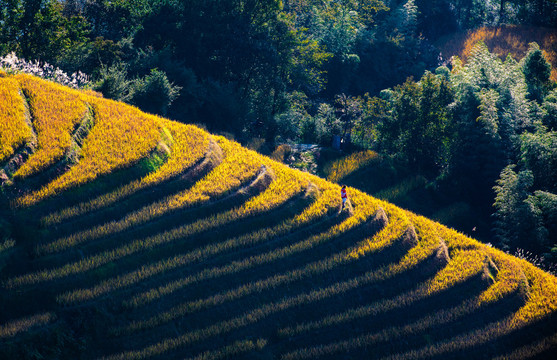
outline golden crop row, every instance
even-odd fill
[[[295,350],[286,354],[281,357],[282,360],[305,359],[329,356],[335,353],[346,352],[351,351],[358,348],[369,347],[378,343],[384,343],[393,341],[404,336],[418,334],[438,326],[458,321],[477,310],[478,299],[473,298],[466,300],[461,304],[451,308],[436,311],[411,323],[399,326],[393,326],[375,333],[364,334],[357,337],[346,340]]]
[[[236,299],[266,289],[291,282],[323,272],[348,261],[353,261],[353,257],[347,254],[352,254],[355,248],[361,248],[362,244],[372,242],[377,236],[377,241],[384,244],[383,239],[388,236],[395,238],[399,237],[401,232],[395,233],[390,232],[381,232],[372,239],[362,241],[353,248],[331,256],[298,269],[275,275],[257,282],[243,285],[238,288],[203,299],[182,304],[171,309],[150,319],[131,324],[125,331],[132,331],[155,326],[200,309]],[[131,300],[132,305],[137,306],[137,302],[143,303],[168,294],[178,289],[196,282],[235,272],[280,259],[310,248],[329,238],[334,230],[327,232],[310,238],[284,248],[277,249],[264,254],[247,258],[241,261],[236,261],[228,265],[211,269],[207,269],[201,272],[145,292]]]
[[[15,241],[12,239],[8,239],[1,243],[0,244],[0,253],[12,248],[15,246]]]
[[[327,175],[327,180],[335,182],[338,182],[345,178],[349,175],[363,167],[369,164],[374,160],[378,159],[378,154],[375,152],[370,150],[354,153],[348,156],[334,161],[326,167],[324,171]]]
[[[250,257],[225,266],[207,269],[195,274],[143,292],[133,297],[127,304],[133,306],[138,306],[170,294],[191,284],[201,281],[229,274],[281,259],[312,248],[327,241],[346,230],[358,225],[352,217],[323,233],[314,235],[285,247],[276,249],[260,255]],[[274,228],[261,230],[253,234],[249,234],[240,238],[241,242],[247,239],[259,241],[272,238],[288,231],[302,219],[307,222],[324,215],[320,211],[314,215],[310,215],[310,211],[326,208],[322,202],[331,200],[328,195],[305,211],[288,224],[283,223]],[[332,266],[333,263],[338,264],[339,256],[335,256],[319,262],[310,264],[309,268],[297,269],[284,276],[273,277],[258,285],[258,289],[264,284],[271,284],[278,285],[277,279],[281,281],[293,281],[316,271],[324,271],[324,268]],[[324,194],[339,193],[339,189],[332,187],[323,192]],[[364,218],[371,209],[361,208],[360,221]],[[175,314],[181,312],[177,310]]]
[[[28,330],[33,327],[47,324],[48,323],[55,319],[55,315],[51,313],[42,313],[13,321],[0,326],[0,338],[4,338],[11,337],[17,334]]]
[[[433,279],[427,281],[416,288],[391,299],[386,299],[354,309],[351,309],[341,313],[327,316],[320,320],[299,324],[294,327],[289,327],[279,330],[280,336],[292,336],[329,326],[351,321],[355,319],[370,316],[374,316],[380,313],[399,308],[403,308],[416,301],[423,299],[466,280],[482,271],[482,258],[474,256],[473,252],[462,252],[453,260],[447,266],[437,273]],[[466,273],[460,278],[452,276],[467,265],[471,268],[466,268]]]
[[[423,228],[433,235],[440,236],[444,239],[450,249],[467,249],[483,253],[493,261],[497,267],[497,280],[480,298],[481,303],[488,303],[493,302],[511,293],[518,291],[522,292],[526,302],[513,317],[512,326],[522,326],[532,321],[540,319],[557,310],[557,278],[536,268],[531,264],[524,260],[516,258],[455,231],[420,216],[415,216],[412,220],[418,227]]]
[[[533,265],[525,260],[512,257],[509,256],[511,261],[515,261],[520,265],[527,279],[527,284],[529,285],[527,303],[517,311],[514,315],[511,323],[513,327],[519,327],[525,324],[537,321],[557,311],[557,279],[556,277],[537,268]]]
[[[239,186],[250,178],[254,177],[262,164],[262,157],[243,149],[239,144],[229,141],[221,137],[217,137],[218,143],[223,151],[224,161],[191,188],[175,195],[171,195],[161,200],[142,208],[127,215],[121,220],[113,221],[58,239],[48,244],[42,245],[37,248],[38,253],[49,253],[61,251],[78,244],[120,232],[133,226],[147,222],[173,211],[200,204],[208,201],[213,197],[219,196]]]
[[[413,294],[407,294],[394,300],[390,303],[383,301],[343,313],[330,316],[318,321],[299,325],[294,328],[287,328],[280,330],[281,334],[291,336],[302,332],[352,320],[357,317],[370,316],[385,310],[381,304],[385,302],[386,308],[406,306],[409,298],[419,297],[441,291],[456,282],[465,280],[466,276],[460,279],[457,275],[463,271],[470,277],[480,272],[483,265],[482,259],[485,255],[478,251],[457,251],[447,267],[439,272],[436,277],[423,286],[421,290]],[[434,314],[407,325],[387,329],[375,334],[368,334],[349,340],[315,347],[302,349],[286,354],[282,359],[309,358],[323,356],[340,351],[347,351],[357,347],[369,346],[380,341],[388,341],[397,336],[413,334],[422,331],[428,327],[450,323],[485,306],[485,294],[493,291],[495,283],[480,295],[472,299],[467,300],[461,305],[455,308],[439,311]],[[387,358],[391,359],[415,359],[442,354],[477,345],[511,332],[513,327],[512,321],[515,315],[485,329],[481,329],[468,334],[460,335],[444,343],[432,345],[417,351],[412,351]],[[541,351],[556,343],[555,339],[551,338],[529,347]],[[503,284],[507,281],[500,271],[497,282]],[[515,323],[516,328],[522,327],[525,323]]]
[[[308,293],[304,293],[272,303],[266,304],[256,309],[249,311],[244,314],[234,318],[220,322],[202,329],[194,330],[174,338],[169,338],[140,350],[125,352],[111,356],[107,359],[140,359],[162,354],[173,349],[232,331],[249,325],[257,322],[270,315],[298,306],[332,297],[371,283],[380,280],[381,276],[376,276],[376,272],[372,270],[358,277],[345,281],[333,284],[327,287],[315,290]]]
[[[230,345],[224,347],[220,349],[212,351],[207,351],[199,355],[187,360],[208,360],[229,359],[236,355],[253,351],[259,351],[265,347],[267,343],[267,341],[263,339],[259,339],[255,340],[249,340],[237,341]]]
[[[389,222],[379,233],[372,238],[362,242],[356,247],[352,249],[350,253],[347,256],[354,259],[361,257],[385,247],[388,243],[398,239],[411,224],[409,222],[402,212],[397,211],[393,212],[391,211],[388,216]]]
[[[3,77],[0,76],[0,119],[2,119],[0,122],[0,164],[13,155],[17,148],[21,146],[33,138],[33,132],[26,120],[26,112],[24,100],[20,92],[19,84],[13,78]]]
[[[269,188],[261,194],[250,200],[240,207],[199,220],[191,224],[186,225],[146,238],[136,240],[120,247],[97,254],[74,263],[67,264],[61,267],[53,269],[47,269],[13,278],[5,282],[6,286],[11,287],[51,280],[90,270],[129,255],[167,243],[178,239],[221,226],[278,206],[302,190],[308,184],[302,179],[293,182],[290,173],[283,165],[278,171],[278,178],[283,180],[273,182]],[[284,172],[287,176],[282,176]]]
[[[148,266],[143,266],[135,271],[106,280],[91,288],[74,290],[56,297],[59,302],[68,303],[86,300],[100,296],[108,292],[131,285],[160,273],[184,266],[192,262],[201,260],[224,251],[249,244],[253,244],[266,240],[275,235],[279,231],[283,233],[293,228],[293,223],[298,221],[299,215],[293,220],[287,220],[275,228],[258,231],[256,234],[251,233],[215,244],[211,244],[199,249],[194,250],[188,253],[161,260]],[[303,181],[293,182],[290,176],[285,176],[285,169],[278,169],[277,178],[266,191],[228,214],[225,218],[236,215],[235,220],[277,207],[303,190]],[[205,220],[206,226],[214,226],[215,216]],[[198,222],[199,230],[203,226]],[[180,236],[186,236],[184,232]]]
[[[128,196],[148,187],[156,185],[183,172],[191,166],[205,154],[209,143],[209,135],[195,126],[182,124],[160,118],[156,120],[161,122],[163,127],[169,131],[173,141],[170,158],[160,168],[140,179],[132,182],[113,191],[86,202],[50,214],[41,220],[44,225],[51,225],[60,223],[66,220],[113,204]]]
[[[162,128],[156,118],[145,114],[134,107],[110,100],[93,97],[88,97],[87,101],[93,108],[95,115],[95,125],[84,142],[82,148],[80,161],[66,172],[39,190],[23,196],[17,200],[16,205],[21,206],[30,206],[46,198],[57,194],[72,187],[78,186],[121,168],[135,164],[141,159],[145,157],[156,147],[159,142]]]
[[[436,354],[443,353],[449,349],[458,349],[487,341],[492,337],[501,336],[515,330],[522,328],[530,323],[542,319],[557,310],[557,278],[542,271],[526,261],[509,255],[448,228],[422,217],[415,216],[413,221],[433,234],[443,237],[449,247],[455,249],[461,248],[481,252],[493,260],[497,267],[497,281],[478,298],[479,304],[485,304],[493,302],[518,290],[524,298],[525,304],[516,312],[501,322],[472,334],[468,342],[465,336],[458,337],[444,344],[440,344],[434,349],[422,349],[419,353]],[[406,358],[415,358],[416,353]]]
[[[323,191],[319,199],[301,213],[292,219],[288,219],[273,227],[261,229],[253,232],[196,250],[190,253],[178,256],[168,262],[168,268],[174,268],[183,264],[188,263],[193,259],[199,260],[212,256],[224,251],[244,246],[257,244],[287,234],[303,224],[310,224],[328,213],[322,211],[329,209],[334,203],[329,195],[333,192],[331,188]],[[218,270],[212,269],[199,274],[195,277],[190,277],[171,282],[167,284],[146,291],[132,297],[125,305],[136,307],[152,301],[161,297],[169,294],[193,282],[224,274],[228,272],[240,269],[244,266],[254,266],[258,264],[246,261],[233,267],[228,267]],[[276,256],[265,256],[266,260],[276,259]],[[334,190],[335,196],[338,191]],[[156,263],[156,267],[161,263]],[[280,254],[285,255],[281,251]]]
[[[81,122],[88,110],[87,106],[84,101],[84,97],[80,92],[68,90],[68,88],[27,74],[20,74],[15,77],[19,82],[23,91],[28,97],[33,124],[37,137],[37,149],[15,173],[14,177],[23,178],[41,171],[61,159],[71,146],[72,134],[73,129]]]
[[[119,354],[113,358],[138,358],[163,353],[169,350],[192,342],[201,340],[258,321],[267,313],[272,313],[275,305],[251,311],[244,316],[238,317],[204,329],[196,330],[173,339],[166,339],[161,342],[147,347],[143,350]],[[477,248],[477,242],[458,238],[459,243],[455,243],[452,238],[446,242],[453,251],[453,266],[448,270],[439,274],[436,281],[428,286],[428,292],[440,291],[450,286],[455,281],[461,279],[456,275],[464,270],[471,275],[475,273],[465,267],[472,263],[476,264],[475,270],[483,269],[486,254],[492,256],[489,252],[490,248]],[[387,266],[373,273],[373,280],[384,279],[411,267],[428,257],[436,250],[439,244],[439,233],[434,231],[436,226],[425,226],[421,220],[412,214],[408,213],[412,218],[413,222],[417,219],[416,230],[420,237],[420,246],[411,249],[400,263]],[[502,284],[506,286],[506,279],[504,273],[505,266],[499,265],[499,271],[496,284]],[[392,212],[393,208],[382,203],[388,213]],[[480,306],[482,297],[477,297],[475,306]],[[468,248],[475,251],[459,251],[459,248],[464,249]],[[287,305],[283,304],[275,311],[280,311]],[[320,294],[330,293],[333,289],[328,289]],[[493,291],[494,283],[486,292]],[[253,284],[254,288],[259,288],[261,285]],[[246,291],[245,287],[237,291]],[[538,307],[543,309],[543,302]],[[289,278],[292,274],[288,274],[285,279]],[[476,250],[485,250],[475,253]],[[367,246],[368,242],[361,245]],[[395,208],[399,212],[403,211]],[[464,254],[473,258],[468,258]]]
[[[457,253],[463,250],[472,251],[483,256],[485,265],[491,260],[496,268],[497,273],[494,283],[485,291],[479,296],[480,305],[483,305],[494,302],[526,286],[525,284],[526,280],[522,271],[521,267],[516,264],[510,256],[488,246],[482,244],[476,240],[471,239],[451,229],[449,229],[424,217],[410,214],[411,221],[415,224],[418,229],[428,236],[432,237],[436,236],[442,238],[451,252]],[[457,272],[451,276],[459,276]]]

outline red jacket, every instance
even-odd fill
[[[347,198],[347,194],[346,189],[341,189],[341,198],[343,199]]]

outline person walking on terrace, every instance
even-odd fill
[[[341,192],[342,205],[342,209],[340,210],[344,210],[348,196],[347,197],[346,185],[342,185]]]

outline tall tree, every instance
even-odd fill
[[[529,97],[541,103],[552,87],[552,83],[550,79],[551,73],[551,65],[545,57],[538,44],[534,43],[530,43],[528,52],[521,62],[522,70],[525,76],[528,89]]]

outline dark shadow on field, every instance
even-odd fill
[[[139,179],[149,173],[148,159],[144,159],[137,164],[129,168],[119,170],[107,175],[102,176],[92,182],[79,187],[70,189],[57,196],[45,200],[34,206],[22,209],[13,209],[11,217],[14,226],[14,236],[25,257],[34,257],[34,248],[41,239],[59,236],[55,229],[51,230],[41,229],[39,222],[42,217],[54,210],[58,210],[78,203],[87,199],[93,198],[117,187],[123,186],[131,181]],[[13,195],[8,195],[8,199],[13,199]],[[82,229],[73,229],[76,231]]]
[[[89,255],[113,249],[135,240],[150,237],[186,225],[193,223],[199,220],[223,213],[243,204],[251,198],[260,194],[263,189],[246,193],[241,191],[243,187],[231,194],[212,201],[187,208],[175,210],[145,222],[133,225],[123,230],[95,239],[88,240],[57,253],[43,255],[36,260],[39,267],[54,267],[62,261],[77,261]],[[273,208],[241,221],[248,223],[275,211],[283,209],[292,199]],[[245,228],[237,226],[234,222],[227,225],[220,226],[218,230],[225,229],[234,233],[234,229],[239,231]],[[207,232],[204,231],[193,236],[198,237]],[[49,239],[43,245],[53,240]]]
[[[311,200],[298,195],[275,208],[246,219],[246,224],[249,228],[232,224],[183,238],[129,255],[96,268],[74,275],[28,287],[30,291],[42,292],[44,288],[55,289],[59,293],[74,288],[81,288],[94,285],[103,280],[135,270],[147,264],[193,250],[208,244],[220,241],[223,231],[228,235],[232,236],[236,233],[241,233],[269,225],[277,216],[288,217],[303,210]],[[56,268],[64,264],[81,259],[74,256],[71,260],[66,253],[51,256],[47,259],[40,259],[31,263],[37,270],[51,267]],[[121,246],[138,238],[129,238],[126,242],[116,241],[112,243],[105,243],[113,238],[91,245],[88,250],[92,247],[97,247],[98,254]],[[160,278],[156,277],[154,281],[159,282]]]
[[[123,198],[116,203],[88,212],[81,216],[69,219],[60,224],[57,224],[51,227],[53,235],[45,237],[51,238],[56,237],[66,236],[76,231],[97,226],[112,221],[116,221],[123,218],[128,214],[158,201],[172,195],[187,191],[198,181],[204,177],[211,169],[208,168],[201,172],[197,172],[190,176],[186,173],[196,168],[204,160],[201,159],[184,173],[175,176],[155,185],[149,186]]]
[[[55,209],[60,209],[90,200],[103,194],[109,192],[130,182],[141,178],[153,171],[150,156],[142,159],[135,164],[125,168],[121,168],[108,174],[101,175],[90,182],[66,190],[61,194],[50,197],[26,209],[18,211],[24,215],[28,213],[33,215],[33,219],[38,220],[43,216]]]
[[[363,284],[355,290],[331,296],[306,304],[294,306],[272,314],[255,323],[240,327],[200,343],[194,343],[176,351],[183,357],[185,353],[192,354],[203,351],[210,344],[211,349],[228,344],[239,339],[258,337],[270,338],[270,344],[266,345],[282,347],[274,344],[281,341],[276,337],[276,330],[286,326],[292,326],[300,322],[322,317],[324,312],[337,311],[338,308],[343,309],[348,298],[353,298],[356,293],[361,296],[358,301],[373,301],[374,294],[369,292],[370,284]],[[203,328],[234,317],[244,315],[246,308],[254,310],[269,303],[279,302],[289,297],[284,294],[291,291],[293,296],[309,293],[320,288],[313,285],[310,280],[273,288],[268,291],[258,292],[240,299],[204,310],[189,314],[173,322],[149,330],[149,332],[135,333],[132,340],[141,339],[135,346],[149,338],[150,344],[154,335],[157,341],[196,329]],[[385,281],[376,282],[378,286],[389,286],[389,294],[385,293],[385,296],[397,294],[412,289],[416,282],[424,281],[436,273],[438,264],[432,257],[425,260],[416,267]],[[328,286],[335,284],[329,279]],[[212,292],[206,295],[210,296]]]
[[[482,359],[490,359],[495,356],[502,354],[507,354],[518,348],[535,342],[557,332],[557,312],[555,312],[529,325],[514,331],[508,334],[492,340],[480,345],[441,355],[431,358],[437,360],[450,358],[455,359],[469,359],[473,358]],[[555,360],[555,353],[548,350],[534,358]],[[553,348],[554,350],[557,344],[554,344]]]
[[[207,297],[220,292],[225,292],[237,287],[301,267],[313,261],[318,261],[323,257],[335,254],[334,248],[343,249],[351,246],[350,236],[362,231],[363,224],[347,232],[328,240],[332,242],[342,242],[333,247],[324,243],[303,251],[304,255],[298,257],[298,254],[279,258],[245,269],[206,280],[190,285],[186,288],[176,292],[177,297],[169,297],[164,303],[165,307],[167,300],[171,305],[189,300]],[[196,269],[192,268],[188,269],[188,275],[211,268],[207,264],[215,268],[241,262],[251,258],[265,255],[288,247],[304,241],[310,236],[326,231],[347,218],[343,215],[332,215],[310,226],[301,228],[296,231],[268,242],[263,243],[252,248],[244,248],[239,251],[229,254],[215,261],[204,262],[200,268]]]
[[[488,305],[451,322],[441,325],[435,325],[416,334],[392,338],[387,341],[370,344],[353,349],[343,354],[338,353],[330,356],[324,356],[323,359],[331,359],[335,358],[344,359],[348,356],[373,359],[414,350],[418,350],[427,346],[442,342],[452,337],[464,334],[481,328],[490,322],[501,321],[519,309],[524,304],[516,292],[492,304]],[[350,324],[353,332],[353,337],[357,337],[363,334],[380,332],[384,328],[392,326],[398,326],[402,327],[409,323],[416,321],[429,314],[434,315],[436,311],[446,309],[459,304],[462,299],[472,298],[480,294],[487,286],[482,289],[477,277],[469,280],[465,283],[459,284],[457,289],[452,288],[444,292],[413,304],[400,310],[384,314],[383,328],[374,325],[381,319],[371,318],[367,324],[373,330],[363,327],[358,327],[358,323]],[[336,341],[333,337],[330,342],[346,340],[351,337],[340,336]],[[475,353],[469,359],[474,359],[478,358]],[[469,295],[469,297],[459,296],[463,294]],[[312,346],[310,341],[306,346]],[[315,334],[316,338],[322,334]],[[337,329],[339,335],[341,329]]]
[[[358,189],[387,201],[397,206],[435,220],[484,242],[493,242],[492,223],[492,217],[493,209],[490,201],[485,205],[485,196],[477,194],[462,194],[459,187],[441,182],[437,182],[432,178],[418,174],[406,165],[395,160],[384,157],[377,161],[374,161],[343,178],[339,182]],[[458,211],[454,211],[455,204],[460,204]],[[396,190],[394,193],[389,193],[390,188]]]
[[[308,199],[296,196],[278,207],[245,219],[241,225],[235,224],[230,224],[179,239],[168,244],[164,244],[148,251],[143,251],[118,261],[118,267],[114,272],[121,273],[135,270],[146,264],[172,257],[176,255],[188,253],[218,242],[272,225],[277,217],[288,218],[300,213],[308,204]],[[183,277],[193,273],[195,269],[201,266],[206,267],[220,260],[221,256],[226,256],[228,252],[224,251],[211,257],[192,261],[184,266],[172,270],[166,271],[162,274],[146,280],[140,286],[141,288],[174,279]],[[91,272],[95,278],[106,278],[106,276],[97,276],[105,270],[101,268]]]
[[[339,278],[339,282],[335,283],[333,279],[329,279],[322,287],[313,283],[314,277],[309,277],[301,280],[281,285],[248,295],[239,299],[198,311],[183,317],[174,323],[183,331],[188,328],[198,328],[234,317],[244,315],[246,309],[256,309],[261,306],[274,303],[324,289],[339,284],[344,281],[350,281],[354,278]],[[321,317],[323,312],[336,311],[338,304],[343,309],[345,300],[357,296],[359,300],[373,301],[372,296],[368,290],[371,285],[364,280],[361,285],[357,285],[356,289],[347,291],[343,293],[324,296],[325,298],[289,308],[270,315],[262,320],[245,328],[233,331],[241,336],[253,336],[253,334],[263,334],[267,337],[273,337],[280,327],[292,325],[301,321]],[[423,270],[431,267],[429,263],[425,266],[410,270],[402,276],[394,276],[391,280],[375,282],[380,286],[388,282],[396,285],[390,287],[390,294],[395,295],[413,288],[416,280],[423,276],[431,276]],[[209,296],[213,294],[205,294]]]
[[[344,312],[349,309],[365,306],[388,299],[392,299],[418,288],[425,282],[433,278],[444,265],[437,262],[434,257],[429,257],[415,267],[388,279],[369,283],[330,299],[314,304],[302,306],[298,311],[300,314],[298,318],[293,318],[292,324],[284,325],[289,326],[310,321],[317,321],[327,316]],[[401,322],[405,322],[412,318],[422,316],[415,311],[427,311],[432,306],[436,309],[439,304],[434,302],[449,295],[453,297],[450,302],[446,301],[448,307],[454,302],[462,300],[457,296],[465,292],[478,293],[484,289],[475,279],[470,279],[462,284],[424,300],[417,300],[409,305],[382,312],[372,316],[368,316],[353,320],[348,324],[326,327],[306,333],[296,335],[286,340],[289,348],[313,344],[318,337],[322,343],[337,341],[344,338],[349,338],[355,334],[367,331],[376,331],[388,326],[393,326]]]
[[[557,343],[553,343],[549,348],[541,352],[540,354],[534,355],[530,358],[533,360],[554,360],[557,353]]]
[[[145,280],[139,285],[129,289],[122,294],[122,297],[131,296],[131,293],[144,290],[150,287],[156,287],[190,275],[201,273],[205,270],[224,266],[230,262],[229,259],[236,256],[252,246],[250,243],[239,245],[210,256],[192,260],[178,268],[169,270]],[[277,217],[284,219],[291,219],[305,210],[306,206],[310,205],[311,199],[298,197],[291,200],[280,209],[264,215],[264,218],[259,220],[267,222]],[[203,293],[206,292],[208,287],[207,283],[212,280],[206,280],[201,282],[192,284],[188,286],[183,290],[180,289],[161,299],[157,300],[157,309],[161,308],[163,304],[171,303],[175,301],[184,301],[186,296],[194,294],[199,283]],[[159,257],[176,255],[177,246],[173,246],[168,249],[162,249],[159,256],[150,252],[144,263],[152,262],[153,256]],[[215,231],[210,234],[212,237],[211,241],[203,243],[197,244],[197,248],[187,250],[194,251],[200,249],[213,242],[216,237],[221,236],[220,241],[225,242],[231,239],[231,237],[223,236],[219,231]],[[227,280],[227,276],[220,276],[214,281],[217,283],[226,284]],[[129,260],[135,266],[139,266],[143,264],[138,258],[133,258]],[[149,304],[140,307],[141,313],[148,312],[151,305]],[[259,226],[255,227],[251,223],[250,228],[257,231]],[[189,252],[178,252],[187,256]],[[208,240],[203,237],[199,240]],[[265,242],[265,239],[261,239],[260,242]],[[116,301],[121,301],[120,296]]]

